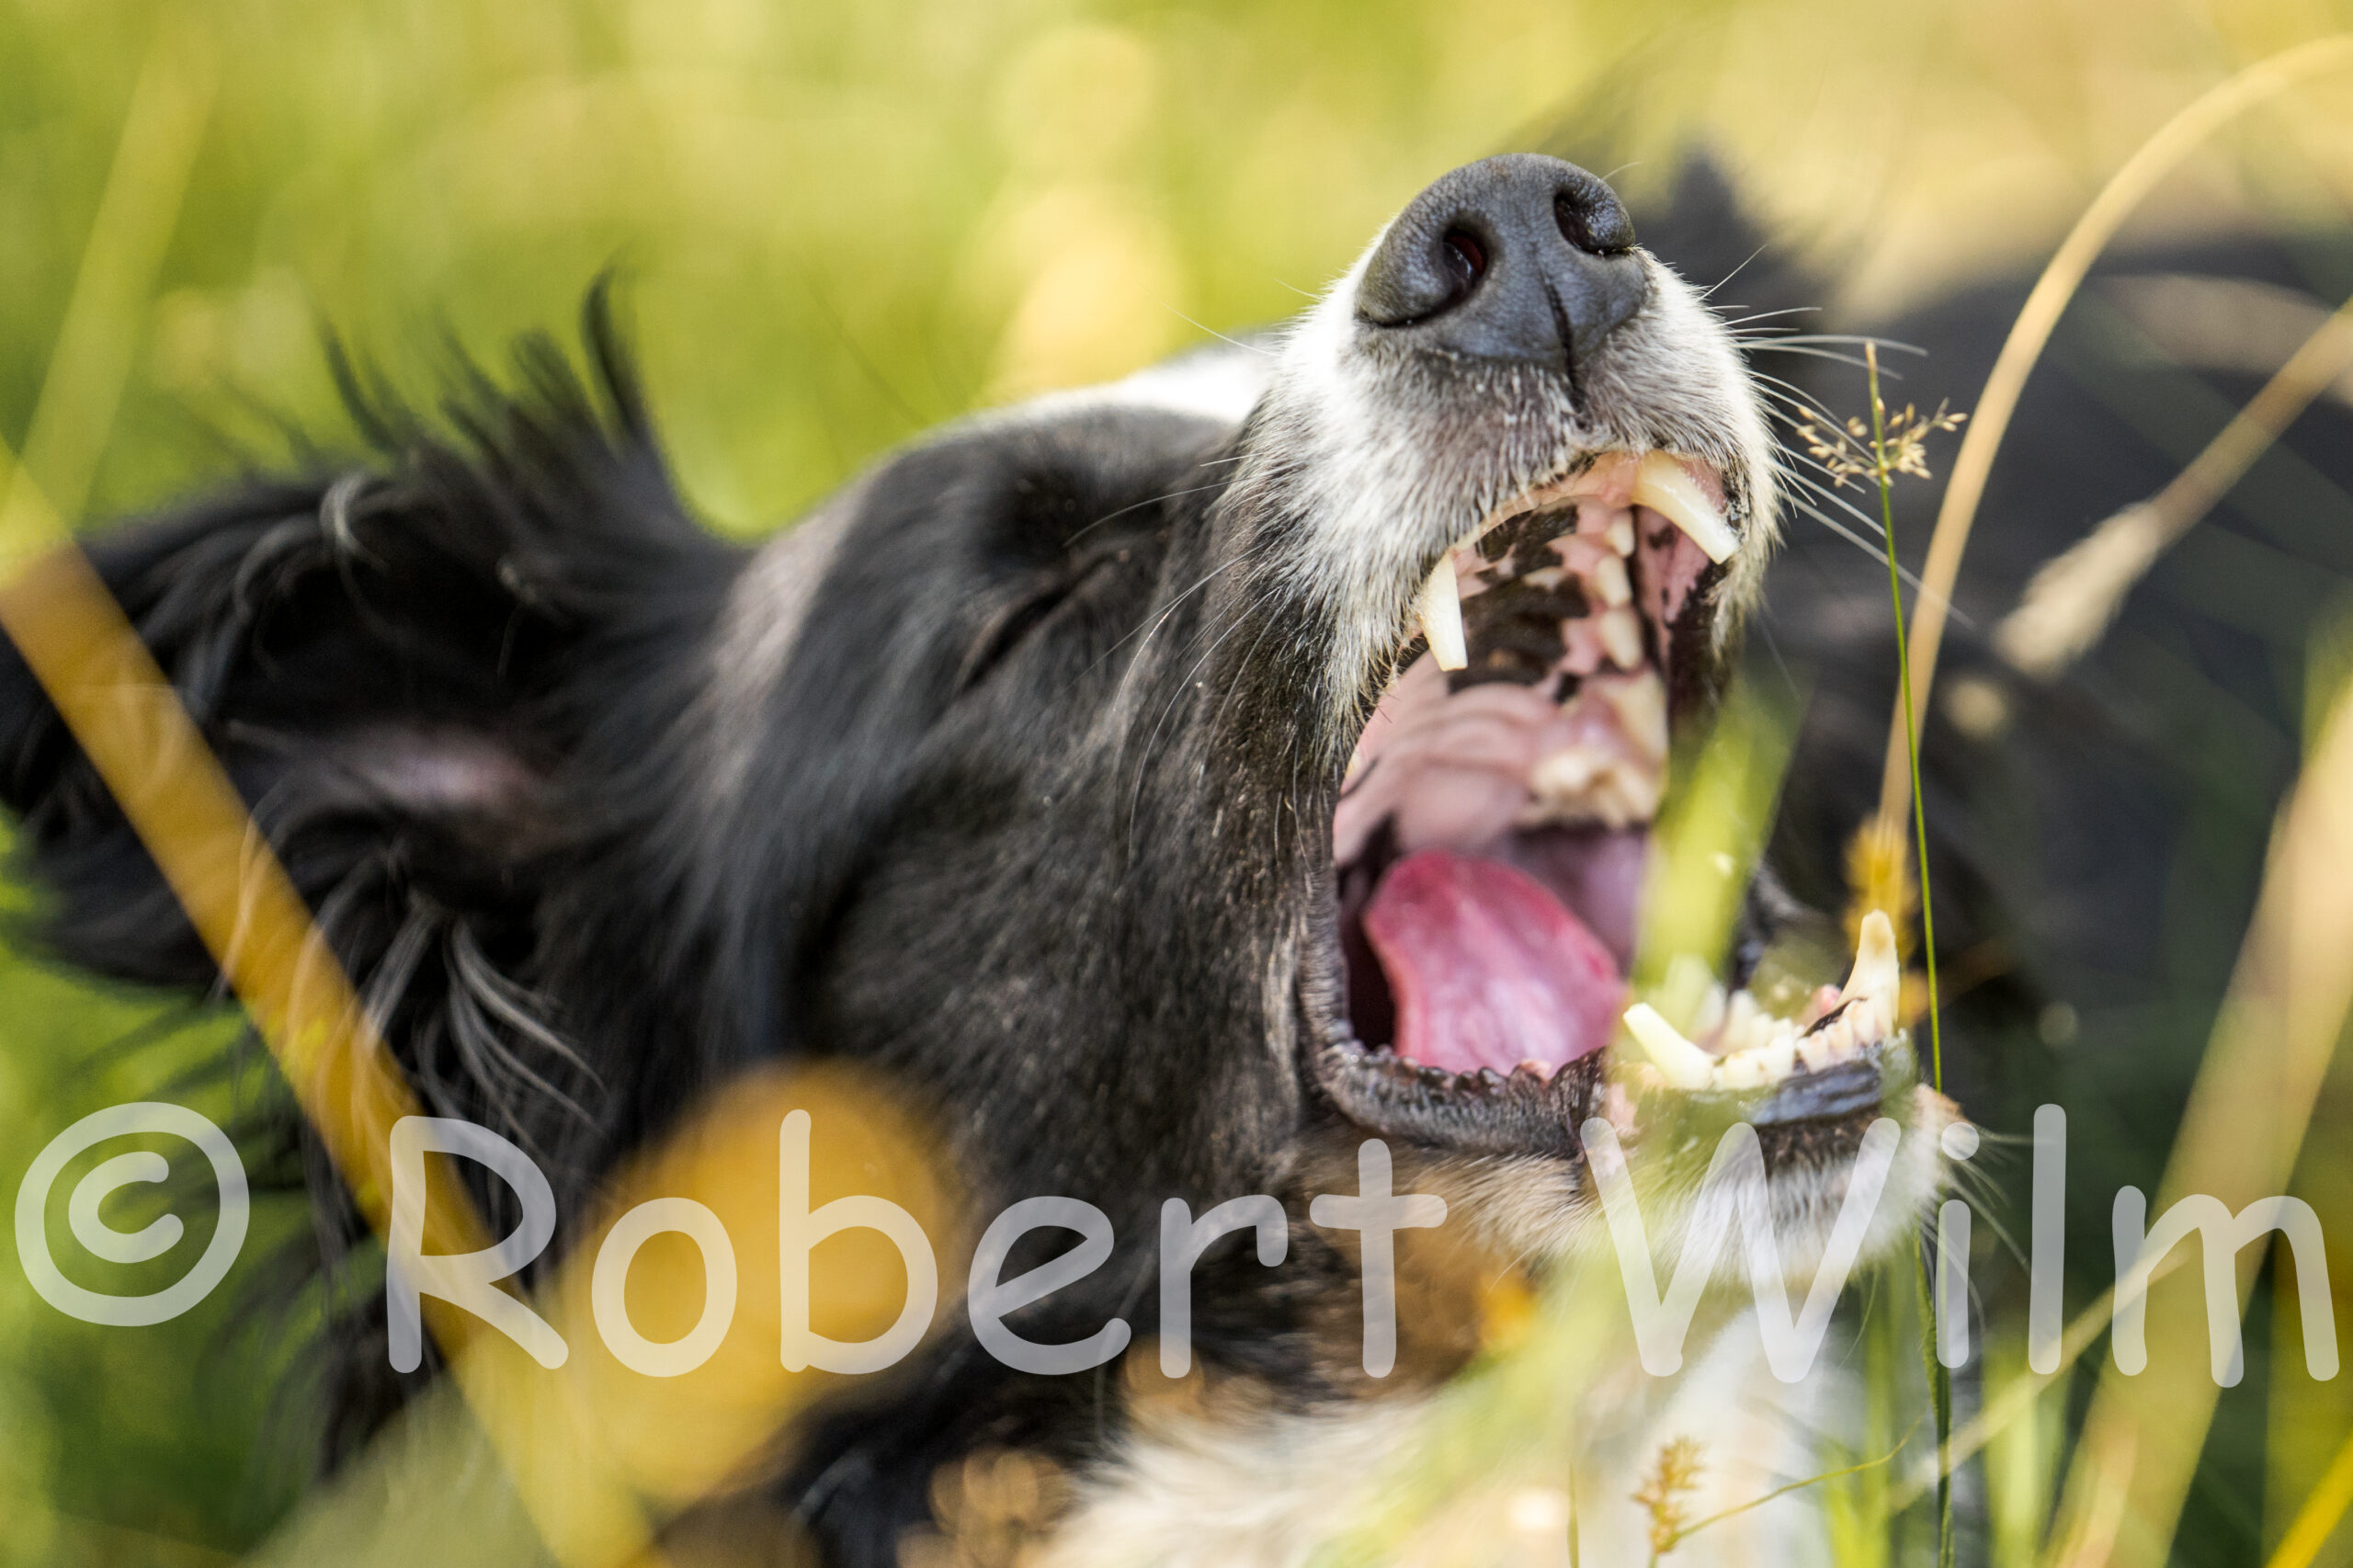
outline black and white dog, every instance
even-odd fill
[[[1518,154],[1460,168],[1416,198],[1304,318],[1266,339],[967,420],[887,458],[765,548],[740,551],[699,529],[675,491],[601,301],[591,304],[587,383],[544,341],[520,351],[518,391],[472,387],[446,432],[356,388],[381,457],[347,470],[250,483],[94,542],[96,560],[253,807],[432,1110],[501,1129],[541,1156],[569,1218],[600,1176],[748,1064],[823,1056],[870,1064],[942,1119],[980,1209],[1052,1193],[1098,1205],[1120,1237],[1115,1258],[1022,1320],[1038,1340],[1079,1337],[1116,1311],[1150,1333],[1159,1205],[1282,1194],[1294,1234],[1281,1267],[1213,1253],[1197,1273],[1193,1352],[1217,1397],[1169,1407],[1120,1379],[1030,1377],[997,1364],[949,1322],[907,1371],[809,1424],[777,1489],[832,1562],[878,1564],[935,1528],[934,1476],[983,1449],[1030,1452],[1067,1479],[1034,1528],[1047,1562],[1292,1562],[1313,1545],[1477,1340],[1461,1317],[1404,1323],[1399,1373],[1376,1382],[1358,1367],[1355,1256],[1305,1210],[1372,1135],[1395,1151],[1398,1189],[1443,1194],[1455,1235],[1529,1271],[1607,1246],[1578,1128],[1599,1114],[1629,1145],[1690,1096],[1733,1106],[1759,1128],[1783,1246],[1817,1255],[1869,1122],[1891,1116],[1905,1131],[1870,1246],[1905,1240],[1944,1181],[1934,1134],[1958,1113],[1913,1067],[1891,953],[1747,990],[1761,953],[1809,919],[1768,881],[1752,889],[1733,968],[1688,1032],[1649,1030],[1644,1062],[1610,1062],[1636,948],[1647,840],[1682,740],[1703,733],[1776,543],[1782,458],[1735,338],[1589,173]],[[58,954],[109,976],[200,990],[215,973],[119,814],[13,655],[0,671],[0,771]],[[1836,808],[1876,785],[1878,730],[1802,749],[1792,799],[1822,820],[1813,878],[1835,895]],[[380,1313],[349,1323],[332,1422],[347,1449],[414,1391],[385,1358]],[[1755,244],[1721,199],[1668,218],[1718,277]],[[1631,1478],[1655,1410],[1592,1411],[1596,1463]],[[1744,1521],[1738,1551],[1799,1562],[1813,1526],[1796,1507]],[[341,1245],[358,1224],[314,1153],[316,1195]],[[1641,1525],[1631,1506],[1585,1537],[1597,1562]],[[1802,1421],[1752,1459],[1802,1473]],[[1836,631],[1886,669],[1883,628],[1848,619]]]

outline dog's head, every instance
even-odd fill
[[[1137,1218],[1171,1195],[1197,1202],[1268,1187],[1311,1131],[1390,1138],[1474,1179],[1500,1240],[1557,1251],[1586,1212],[1579,1125],[1602,1113],[1639,1143],[1649,1105],[1708,1105],[1759,1124],[1788,1216],[1816,1214],[1873,1116],[1915,1114],[1892,952],[1760,995],[1742,987],[1764,937],[1672,1023],[1652,1012],[1626,1072],[1608,1072],[1638,940],[1648,844],[1677,741],[1704,729],[1774,540],[1774,447],[1733,340],[1688,284],[1638,244],[1624,208],[1600,179],[1555,159],[1508,155],[1456,170],[1414,200],[1308,313],[1282,332],[979,419],[889,460],[744,574],[716,674],[734,715],[709,733],[705,858],[781,834],[796,843],[785,978],[801,1040],[904,1070],[948,1106],[990,1191],[1074,1193]]]
[[[526,392],[470,404],[460,443],[382,415],[387,464],[240,491],[100,543],[97,561],[279,848],[432,1108],[516,1131],[574,1195],[705,1088],[752,1059],[843,1056],[880,1068],[941,1114],[984,1205],[1052,1193],[1095,1201],[1148,1255],[1160,1203],[1278,1190],[1316,1153],[1377,1134],[1483,1197],[1472,1220],[1515,1251],[1572,1249],[1591,1207],[1579,1127],[1602,1114],[1636,1147],[1660,1116],[1699,1104],[1758,1123],[1783,1217],[1818,1226],[1870,1119],[1937,1119],[1941,1103],[1914,1089],[1892,952],[1773,993],[1744,989],[1758,938],[1677,1017],[1638,1013],[1641,1058],[1611,1071],[1638,937],[1647,846],[1679,739],[1703,730],[1774,537],[1774,449],[1733,341],[1688,286],[1642,247],[1608,186],[1558,160],[1515,155],[1458,169],[1417,198],[1303,319],[1265,339],[967,421],[892,456],[758,552],[722,548],[685,520],[608,334],[592,330],[609,395],[600,405],[543,344],[525,353]],[[106,794],[14,661],[6,665],[0,778],[52,901],[49,936],[75,962],[139,979],[202,986],[212,971]]]

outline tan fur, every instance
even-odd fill
[[[1302,1568],[1393,1487],[1429,1437],[1438,1391],[1423,1390],[1289,1413],[1240,1394],[1143,1406],[1115,1462],[1081,1484],[1061,1526],[1015,1558],[1026,1568]],[[1701,1484],[1688,1501],[1694,1519],[1740,1506],[1820,1465],[1814,1437],[1839,1376],[1834,1369],[1792,1388],[1766,1375],[1752,1321],[1741,1313],[1677,1379],[1653,1381],[1597,1413],[1575,1460],[1576,1525],[1583,1563],[1621,1565],[1645,1561],[1647,1517],[1631,1498],[1661,1446],[1677,1435],[1702,1440]],[[1468,1492],[1415,1545],[1411,1560],[1566,1566],[1569,1477],[1538,1475]],[[1817,1508],[1802,1494],[1772,1502],[1692,1535],[1674,1554],[1678,1568],[1774,1568],[1824,1560],[1826,1551]]]
[[[922,1547],[923,1568],[999,1562],[1034,1568],[1298,1568],[1357,1523],[1440,1443],[1449,1386],[1480,1353],[1525,1332],[1509,1319],[1529,1301],[1531,1255],[1569,1268],[1615,1267],[1583,1169],[1538,1158],[1480,1160],[1400,1150],[1397,1190],[1439,1191],[1450,1204],[1446,1226],[1398,1234],[1399,1367],[1384,1381],[1360,1372],[1358,1299],[1339,1292],[1311,1326],[1333,1396],[1307,1406],[1287,1405],[1248,1378],[1162,1378],[1149,1344],[1131,1352],[1125,1376],[1131,1429],[1108,1463],[1073,1483],[1056,1474],[1056,1506],[995,1558],[966,1545]],[[1574,1486],[1582,1562],[1615,1565],[1646,1559],[1650,1517],[1631,1498],[1666,1442],[1682,1436],[1699,1443],[1700,1483],[1684,1501],[1692,1520],[1743,1506],[1786,1483],[1833,1466],[1824,1449],[1847,1380],[1835,1342],[1799,1385],[1769,1376],[1744,1282],[1726,1278],[1694,1328],[1685,1370],[1671,1379],[1649,1378],[1620,1352],[1576,1389]],[[1441,1508],[1415,1537],[1406,1560],[1480,1562],[1566,1564],[1570,1476],[1505,1474]],[[1768,1568],[1824,1560],[1819,1494],[1801,1492],[1708,1527],[1676,1548],[1677,1568]],[[1900,1108],[1905,1140],[1870,1233],[1866,1257],[1882,1257],[1900,1244],[1942,1188],[1938,1137],[1957,1114],[1944,1098],[1922,1087]],[[1846,1186],[1848,1166],[1838,1161],[1776,1176],[1773,1206],[1793,1282],[1809,1280]],[[1341,1139],[1302,1161],[1303,1190],[1349,1190],[1353,1155]],[[1657,1220],[1670,1255],[1691,1215],[1663,1210]],[[1336,1233],[1335,1244],[1353,1263],[1352,1233]]]

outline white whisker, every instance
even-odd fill
[[[1697,298],[1702,301],[1710,301],[1716,291],[1733,280],[1768,247],[1769,241],[1760,244],[1745,257],[1722,278],[1715,283],[1697,291]]]
[[[1187,314],[1173,305],[1164,304],[1164,308],[1197,329],[1233,347],[1270,358],[1277,358],[1277,350],[1240,340],[1209,327]]]
[[[1729,328],[1735,328],[1776,317],[1804,313],[1815,313],[1823,310],[1821,306],[1809,305],[1782,308],[1756,312],[1743,316],[1725,318],[1724,324]],[[1738,308],[1732,306],[1715,307],[1720,311]]]

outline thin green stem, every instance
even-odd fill
[[[1881,395],[1875,343],[1866,341],[1865,352],[1872,426],[1872,470],[1879,492],[1894,623],[1919,878],[1918,883],[1934,1085],[1941,1093],[1941,1043],[1927,844],[1910,666],[1893,527],[1892,491],[1893,466],[1887,449],[1884,405]],[[1915,1243],[1921,1280],[1922,1356],[1931,1391],[1939,1460],[1937,1501],[1939,1568],[1952,1568],[1956,1548],[1949,1459],[1951,1426],[1950,1375],[1936,1354],[1935,1302],[1925,1248]]]
[[[1929,1384],[1937,1443],[1936,1496],[1939,1568],[1952,1568],[1956,1548],[1951,1485],[1950,1446],[1952,1432],[1951,1372],[1942,1365],[1936,1353],[1937,1328],[1931,1263],[1923,1235],[1915,1233],[1915,1261],[1921,1290],[1920,1352]]]
[[[1885,447],[1885,413],[1880,391],[1875,343],[1866,342],[1865,350],[1873,430],[1874,471],[1880,499],[1896,641],[1900,685],[1904,710],[1907,758],[1911,785],[1912,814],[1917,853],[1923,952],[1927,988],[1927,1014],[1932,1052],[1932,1084],[1941,1093],[1941,1046],[1936,950],[1925,816],[1910,664],[1893,520],[1892,468]]]
[[[1891,1464],[1902,1452],[1921,1423],[1917,1416],[1884,1455],[1783,1484],[1749,1500],[1678,1528],[1668,1539],[1663,1551],[1671,1551],[1703,1528],[1745,1513],[1789,1494]],[[1654,1548],[1651,1562],[1656,1564],[1662,1553]]]

